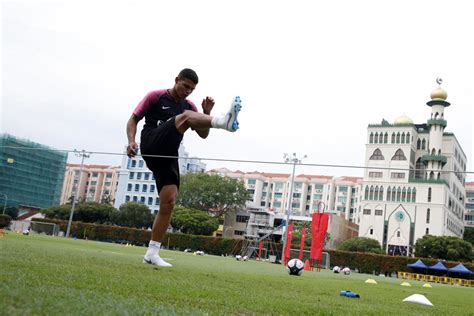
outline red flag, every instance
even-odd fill
[[[306,232],[306,223],[303,223],[302,231],[301,234],[300,251],[299,255],[299,259],[302,260],[303,256],[304,244],[305,244]]]
[[[284,252],[284,264],[286,265],[289,260],[290,256],[291,243],[293,227],[293,224],[289,224],[288,227],[286,239],[286,242]]]
[[[313,260],[322,260],[322,252],[324,244],[324,241],[328,226],[328,222],[329,218],[328,214],[324,213],[313,213],[312,218],[312,239],[310,257]]]
[[[259,258],[261,257],[262,247],[262,241],[259,242],[258,259]]]

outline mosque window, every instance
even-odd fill
[[[372,132],[369,137],[369,143],[372,144],[373,142],[373,140],[374,136]]]
[[[398,149],[395,153],[391,160],[407,160],[402,150],[400,149]]]
[[[386,144],[388,141],[388,135],[387,131],[384,135],[384,143]]]
[[[397,231],[397,237],[400,237],[400,231]]]
[[[387,201],[390,201],[391,199],[391,189],[392,188],[388,187],[387,192]]]
[[[401,143],[404,144],[405,142],[405,133],[402,133],[401,138]]]
[[[422,141],[421,149],[424,150],[426,149],[426,141],[424,138]]]
[[[372,155],[369,159],[372,160],[384,160],[384,158],[380,149],[376,148],[378,149],[375,149]]]
[[[425,233],[427,235],[429,235],[429,228],[426,228]]]
[[[383,187],[382,185],[380,188],[379,194],[379,198],[377,199],[382,200],[383,200],[383,190],[384,192]]]
[[[430,202],[431,202],[432,196],[432,188],[430,187],[428,188],[428,192],[427,201]]]
[[[396,136],[396,143],[399,144],[400,142],[400,133],[398,132]]]
[[[376,132],[374,136],[374,140],[373,141],[375,144],[378,143],[378,133]]]
[[[430,208],[427,209],[426,218],[426,223],[430,223]]]
[[[413,188],[412,193],[412,203],[415,203],[416,201],[416,188]]]
[[[420,150],[421,148],[421,141],[419,138],[417,141],[417,150]]]
[[[407,132],[406,137],[406,142],[407,144],[411,143],[410,138],[410,134],[411,133]]]
[[[369,200],[373,200],[374,198],[374,188],[372,185],[370,188],[369,196]]]
[[[380,133],[379,136],[379,143],[383,143],[383,133]]]
[[[395,133],[392,133],[391,140],[392,145],[394,142],[395,144]]]

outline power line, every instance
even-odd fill
[[[153,155],[149,155],[137,154],[136,157],[174,158],[181,159],[197,159],[205,161],[214,161],[231,162],[246,163],[261,164],[284,165],[291,165],[293,164],[290,162],[257,160],[237,159],[220,158],[202,157],[195,156],[191,157],[181,156]],[[431,171],[431,169],[415,169],[405,168],[383,167],[372,167],[356,165],[337,164],[317,163],[299,163],[298,166],[319,167],[334,168],[357,169],[385,170],[400,171]],[[13,146],[0,146],[0,148],[18,149],[54,151],[70,153],[77,153],[78,150],[57,149]],[[83,150],[88,154],[105,155],[126,156],[126,153],[91,151]],[[442,173],[472,174],[474,174],[474,171],[466,171],[442,170]]]

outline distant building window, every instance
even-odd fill
[[[245,232],[244,231],[236,230],[234,231],[234,235],[244,235]]]
[[[371,228],[370,231],[370,235],[373,235],[373,228]]]
[[[160,204],[160,200],[158,196],[155,201],[155,205],[159,205]]]
[[[139,160],[139,168],[142,168],[144,165],[144,161],[143,160]]]
[[[143,184],[142,188],[142,192],[147,192],[147,184]]]
[[[401,172],[392,172],[391,174],[391,178],[394,179],[404,179],[405,177],[405,173]]]
[[[135,192],[138,192],[139,190],[139,184],[135,184]]]
[[[248,179],[248,185],[255,185],[256,183],[256,179]]]
[[[376,172],[370,171],[369,174],[369,178],[382,178],[383,176],[383,172]]]
[[[266,206],[266,202],[265,201],[261,201],[261,206]]]
[[[384,160],[384,158],[380,149],[375,149],[375,150],[372,155],[369,159],[372,160]]]
[[[145,197],[141,196],[143,197],[140,197],[140,203],[143,203],[144,205],[145,201]]]
[[[236,215],[236,222],[245,223],[248,221],[249,217],[250,216],[242,215]]]
[[[383,214],[383,210],[380,210],[376,209],[375,212],[375,216],[382,216]]]
[[[155,190],[155,185],[151,184],[153,185],[150,185],[150,193],[153,193]]]
[[[131,165],[132,168],[135,168],[136,166],[136,160],[132,160]]]
[[[430,202],[431,202],[432,196],[432,188],[430,187],[428,188],[428,192],[427,201]]]
[[[426,228],[425,233],[425,235],[429,235],[429,228]]]
[[[130,182],[127,186],[127,191],[132,191],[132,185]]]
[[[400,231],[397,231],[397,237],[400,237]]]
[[[130,172],[129,175],[129,179],[134,179],[134,172]]]
[[[152,205],[153,203],[153,197],[148,197],[148,205]]]
[[[130,197],[131,196],[127,195],[125,197],[125,202],[129,202],[130,201]]]
[[[430,208],[427,209],[426,218],[426,222],[427,224],[430,223]]]
[[[407,160],[402,150],[400,149],[398,149],[395,153],[391,160]]]
[[[112,178],[112,173],[106,173],[106,178]]]
[[[144,180],[149,180],[150,174],[151,173],[148,172],[144,173]]]
[[[371,215],[371,209],[363,209],[363,215]]]
[[[141,179],[142,173],[141,172],[137,172],[137,175],[136,179],[139,180]]]
[[[137,196],[133,196],[133,201],[136,202],[137,202]]]

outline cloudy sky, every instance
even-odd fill
[[[126,143],[125,124],[136,104],[151,90],[172,87],[176,74],[184,67],[194,68],[200,77],[200,83],[190,99],[199,104],[207,94],[216,100],[214,115],[224,114],[234,96],[239,95],[243,101],[239,131],[233,134],[214,129],[206,141],[189,132],[185,137],[184,145],[192,157],[282,162],[283,153],[306,154],[305,164],[360,165],[364,164],[367,125],[385,119],[391,122],[404,113],[416,123],[424,123],[429,118],[430,108],[426,105],[432,90],[437,87],[436,78],[441,77],[451,105],[444,113],[448,123],[446,131],[455,133],[468,158],[468,170],[473,171],[474,46],[471,41],[474,24],[471,1],[375,1],[364,0],[314,1],[249,1],[190,0],[134,1],[18,1],[1,1],[1,131],[60,149],[83,149],[96,152],[121,153]],[[225,167],[247,171],[291,172],[291,166],[265,164],[207,161],[208,168]],[[362,176],[362,169],[300,166],[298,171],[314,174]],[[86,163],[121,164],[119,155],[93,155]]]

